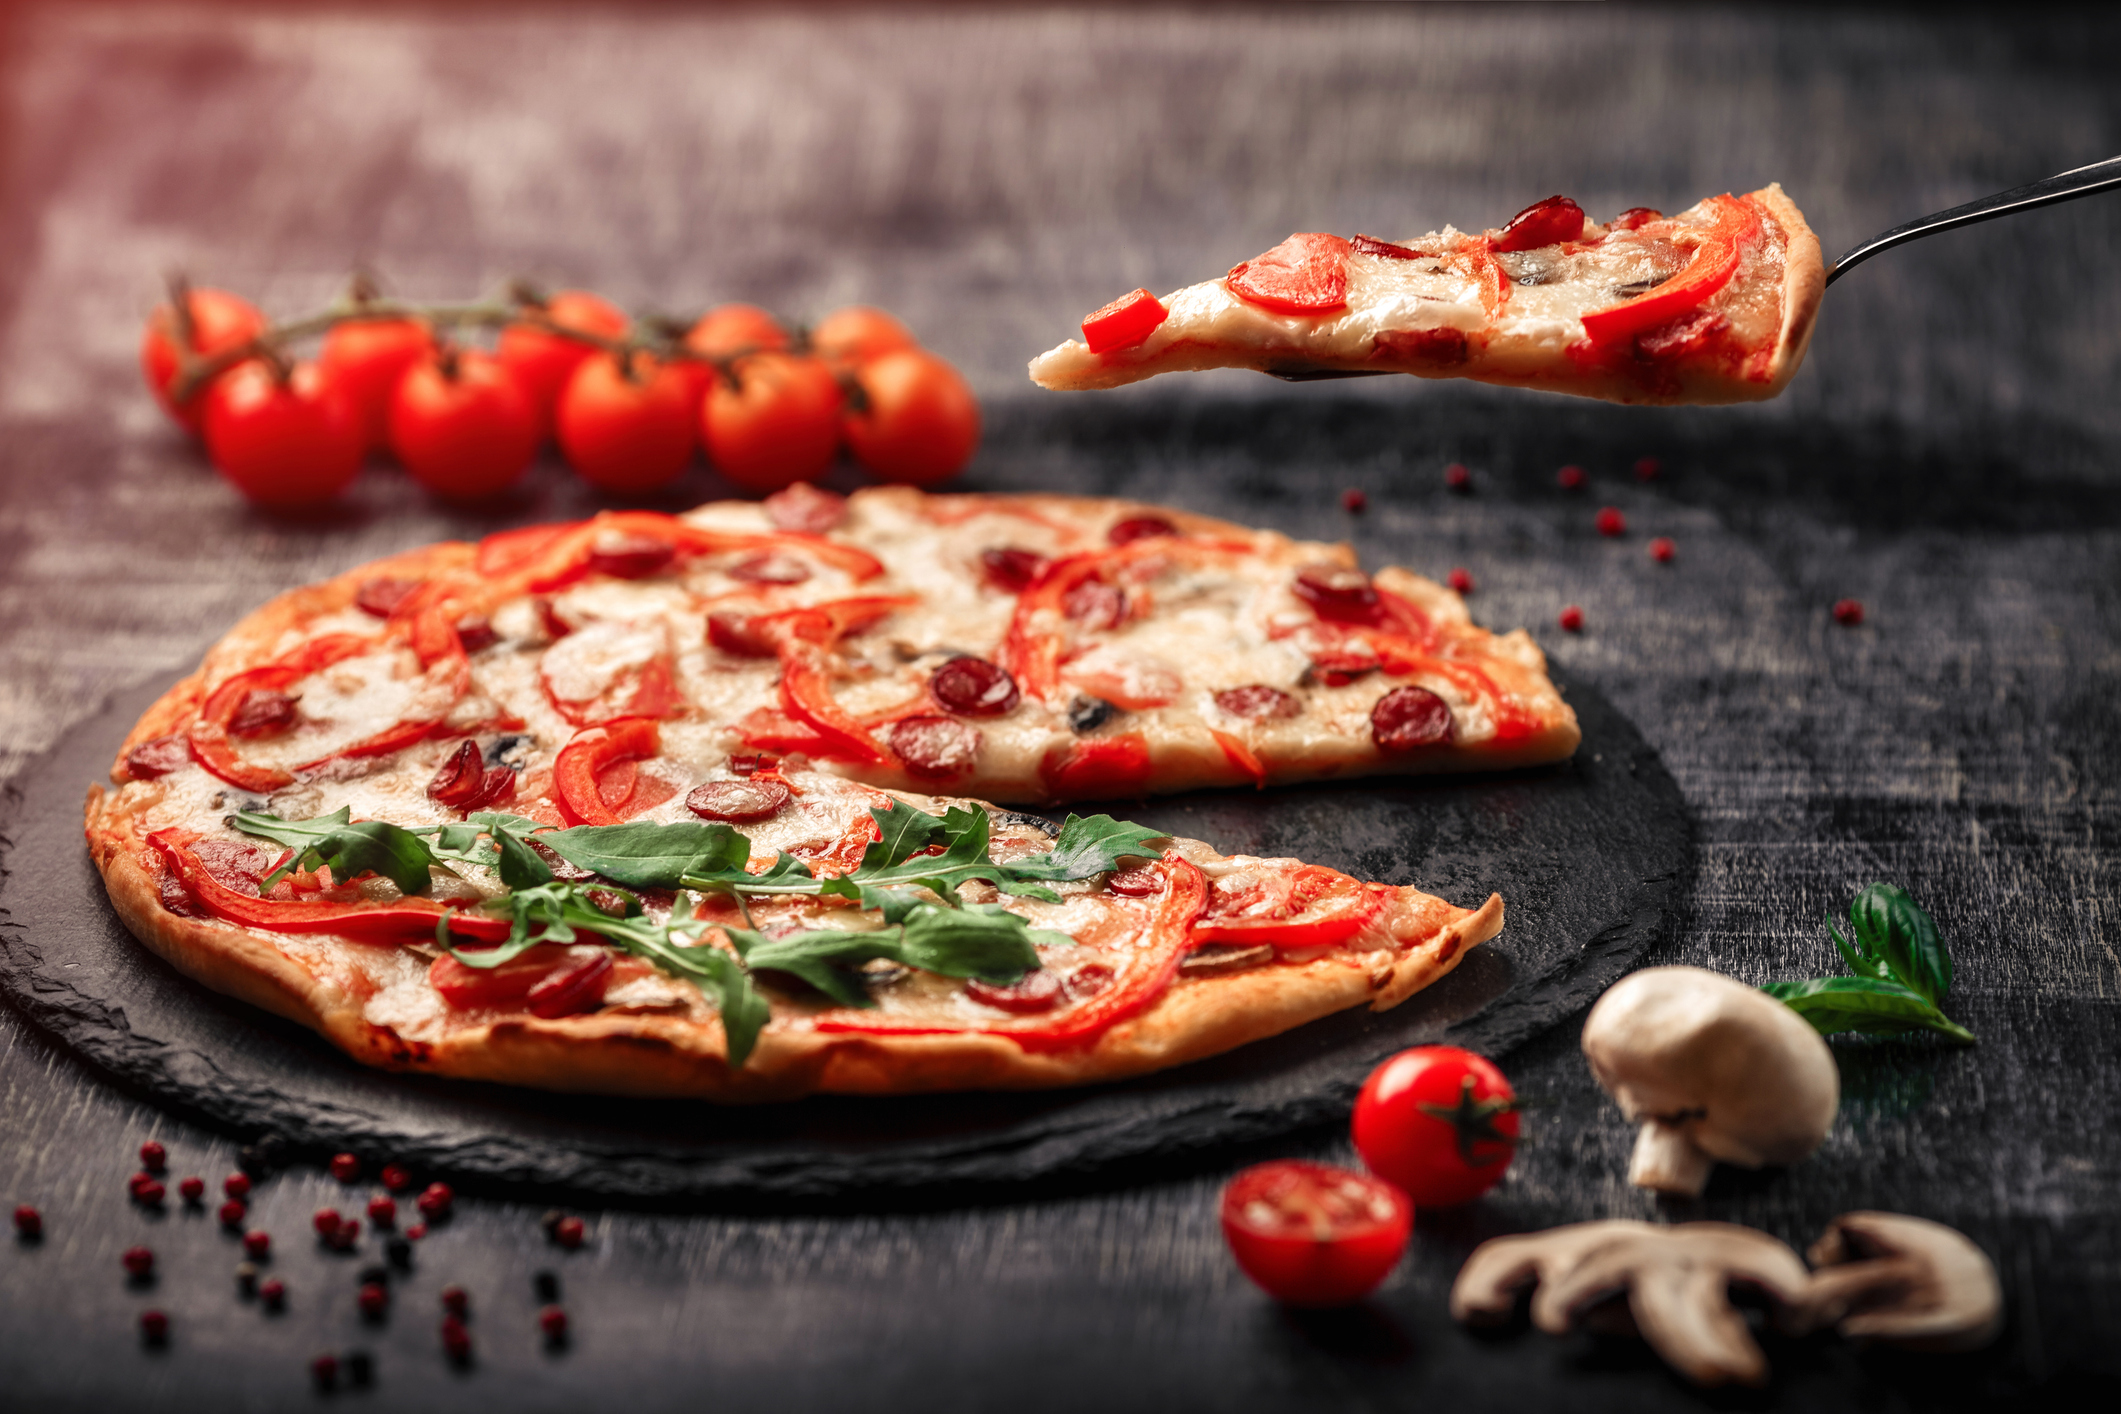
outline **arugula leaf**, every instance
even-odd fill
[[[1902,888],[1876,882],[1859,892],[1849,911],[1857,946],[1866,957],[1878,960],[1894,979],[1932,1004],[1941,1003],[1953,980],[1953,967],[1932,919]]]
[[[677,889],[686,874],[710,875],[743,869],[749,857],[749,841],[723,822],[638,822],[611,826],[582,826],[541,834],[537,840],[571,863],[632,887]]]
[[[1791,1007],[1822,1034],[1850,1031],[1868,1034],[1894,1035],[1925,1029],[1934,1030],[1963,1043],[1974,1044],[1976,1039],[1969,1031],[1948,1019],[1934,1004],[1896,981],[1859,976],[1822,978],[1806,981],[1771,983],[1761,989]]]
[[[498,872],[503,884],[511,890],[533,888],[553,882],[556,877],[549,865],[527,842],[528,835],[543,827],[539,822],[515,815],[481,812],[470,817],[470,821],[488,833],[496,846]]]
[[[1022,918],[993,905],[954,908],[921,902],[905,910],[903,923],[871,931],[827,929],[800,932],[776,939],[762,939],[749,946],[745,960],[751,968],[789,972],[846,1006],[866,1007],[875,1005],[853,970],[879,957],[950,977],[977,977],[996,982],[1015,982],[1040,965],[1036,943],[1073,940],[1047,930],[1031,930]]]
[[[268,812],[240,811],[225,818],[228,825],[238,831],[272,840],[297,850],[294,856],[260,882],[261,892],[269,890],[283,876],[298,869],[331,868],[335,881],[345,882],[371,872],[387,877],[406,895],[424,895],[431,887],[430,867],[435,860],[427,845],[408,830],[384,821],[349,823],[350,807],[343,807],[332,815],[301,821],[286,821]]]
[[[1156,843],[1170,838],[1161,832],[1103,815],[1080,817],[1070,813],[1049,853],[1016,862],[1006,867],[1014,879],[1080,880],[1118,867],[1127,858],[1155,859],[1161,852]]]

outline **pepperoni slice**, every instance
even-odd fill
[[[470,615],[457,621],[454,626],[461,646],[467,654],[479,652],[498,641],[498,635],[486,615]]]
[[[1047,562],[1045,557],[1029,550],[1015,547],[999,547],[985,550],[981,553],[981,563],[988,582],[1009,593],[1020,593],[1032,584]]]
[[[228,721],[227,729],[232,736],[249,739],[275,734],[292,726],[296,719],[296,698],[285,693],[269,689],[254,689],[244,697]]]
[[[1040,968],[1027,973],[1016,985],[1000,986],[975,978],[966,983],[966,995],[973,1001],[1016,1014],[1033,1014],[1050,1010],[1066,999],[1066,989],[1062,978],[1052,970]]]
[[[356,608],[375,617],[385,619],[389,618],[402,602],[422,585],[420,580],[391,577],[378,577],[364,581],[357,590],[354,602]]]
[[[1448,704],[1437,694],[1424,688],[1409,685],[1395,688],[1379,700],[1371,714],[1373,738],[1380,750],[1399,751],[1448,742],[1452,736],[1453,720]]]
[[[1269,720],[1293,718],[1302,712],[1302,703],[1291,694],[1264,684],[1252,684],[1218,692],[1214,698],[1217,707],[1227,714],[1247,720]]]
[[[1108,878],[1107,887],[1110,892],[1121,896],[1135,898],[1149,897],[1161,893],[1165,887],[1162,875],[1150,867],[1114,871]]]
[[[1358,638],[1339,645],[1321,648],[1312,654],[1310,670],[1317,680],[1334,687],[1343,686],[1382,667],[1382,660],[1370,646]]]
[[[901,719],[890,728],[889,743],[911,773],[925,777],[944,778],[959,775],[971,769],[975,761],[981,736],[975,728],[949,717],[937,716],[917,716]]]
[[[1179,532],[1177,528],[1169,519],[1159,516],[1144,516],[1122,520],[1111,527],[1107,533],[1108,542],[1116,546],[1125,545],[1141,539],[1176,536]]]
[[[1324,233],[1297,233],[1259,257],[1233,268],[1226,278],[1226,287],[1241,299],[1275,312],[1306,314],[1326,312],[1344,307],[1347,301],[1346,257],[1352,247],[1344,238]]]
[[[782,531],[805,534],[820,534],[837,526],[845,518],[847,502],[845,497],[807,482],[796,482],[766,497],[761,504],[773,524]]]
[[[443,764],[428,784],[427,795],[439,803],[466,813],[513,797],[516,780],[515,772],[506,766],[487,767],[477,742],[465,740]]]
[[[141,780],[156,779],[189,765],[192,759],[187,741],[183,734],[174,734],[147,741],[133,748],[125,757],[125,770],[131,779]]]
[[[737,562],[726,571],[729,577],[743,582],[771,585],[791,585],[806,582],[812,575],[810,567],[801,560],[789,555],[774,553],[752,555]]]
[[[791,799],[791,791],[783,781],[769,778],[708,782],[694,789],[686,798],[685,804],[691,812],[705,819],[735,823],[755,822],[769,818],[778,813]]]
[[[1110,989],[1117,978],[1114,969],[1102,963],[1091,962],[1081,965],[1069,972],[1062,982],[1069,1000],[1079,1002],[1098,995]]]
[[[1521,252],[1571,241],[1581,236],[1585,220],[1583,211],[1574,201],[1558,194],[1527,207],[1513,218],[1491,244],[1491,250],[1501,253]]]
[[[1381,614],[1381,602],[1368,577],[1359,571],[1331,565],[1305,566],[1298,571],[1292,586],[1296,595],[1310,605],[1322,618],[1343,622],[1374,623]]]
[[[985,660],[968,656],[959,656],[943,664],[931,678],[930,689],[936,701],[950,712],[968,716],[999,716],[1012,710],[1020,701],[1020,692],[1013,678],[1005,669]]]
[[[588,571],[623,579],[640,579],[659,573],[673,562],[677,550],[669,541],[638,533],[606,531],[598,534],[591,544],[586,559]]]
[[[1090,630],[1112,630],[1127,620],[1129,607],[1124,590],[1099,580],[1088,579],[1069,590],[1062,600],[1061,607],[1065,616]]]

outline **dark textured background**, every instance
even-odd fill
[[[139,391],[132,351],[160,269],[177,263],[284,312],[318,302],[359,258],[411,295],[454,296],[519,269],[678,309],[743,296],[803,317],[856,297],[892,306],[975,380],[990,422],[969,486],[1125,491],[1320,536],[1350,534],[1372,561],[1473,569],[1484,623],[1533,625],[1559,662],[1615,700],[1659,750],[1693,806],[1701,849],[1673,956],[1761,981],[1831,966],[1820,921],[1872,877],[1902,882],[1935,911],[1960,959],[1955,1009],[1983,1046],[1843,1042],[1844,1110],[1825,1150],[1789,1172],[1719,1175],[1693,1213],[1755,1223],[1801,1245],[1838,1210],[1890,1206],[1959,1225],[1997,1257],[2011,1322],[1995,1351],[1947,1361],[1777,1341],[1774,1388],[1710,1402],[1875,1409],[2056,1400],[2121,1378],[2121,962],[2116,956],[2121,687],[2121,200],[2106,197],[1924,242],[1873,262],[1833,289],[1808,366],[1776,405],[1671,414],[1408,381],[1292,387],[1232,374],[1080,398],[1036,394],[1020,367],[1111,294],[1211,275],[1299,228],[1403,233],[1492,223],[1554,189],[1600,212],[1782,181],[1835,252],[1900,219],[2121,151],[2121,24],[2095,14],[1392,7],[1235,12],[505,10],[328,12],[78,4],[6,12],[0,115],[0,771],[10,775],[114,690],[174,671],[268,593],[400,547],[590,506],[557,466],[490,515],[445,514],[379,467],[333,517],[294,526],[247,512]],[[1534,1108],[1508,1181],[1470,1213],[1427,1217],[1410,1259],[1368,1308],[1323,1319],[1277,1313],[1230,1266],[1212,1219],[1220,1169],[1119,1191],[957,1210],[747,1216],[592,1213],[588,1248],[562,1260],[542,1247],[532,1206],[474,1200],[430,1240],[388,1326],[359,1325],[349,1262],[313,1253],[300,1230],[338,1185],[300,1169],[262,1191],[292,1309],[273,1320],[231,1298],[229,1246],[207,1218],[138,1216],[120,1196],[139,1139],[163,1137],[177,1172],[225,1172],[231,1143],[128,1097],[0,1011],[0,1200],[39,1202],[52,1235],[0,1249],[0,1398],[24,1408],[282,1408],[305,1398],[310,1354],[365,1345],[394,1408],[714,1408],[1697,1407],[1702,1401],[1631,1345],[1465,1335],[1446,1320],[1443,1293],[1470,1243],[1494,1231],[1659,1210],[1622,1179],[1629,1134],[1589,1081],[1568,1023],[1507,1059]],[[451,1374],[433,1339],[433,1290],[454,1278],[475,1292],[478,1366]],[[578,1339],[552,1356],[531,1335],[531,1270],[561,1271]],[[164,1260],[152,1297],[125,1288],[115,1255],[144,1236]],[[175,1319],[171,1349],[141,1352],[131,1322],[151,1299]],[[1596,537],[1590,513],[1608,502],[1629,513],[1627,539]],[[1349,522],[1334,504],[1343,485],[1370,491],[1371,515]],[[1554,488],[1562,461],[1590,468],[1588,495]],[[1441,466],[1473,466],[1474,495],[1446,495]],[[1870,609],[1853,632],[1827,616],[1842,595]],[[1571,600],[1588,616],[1580,638],[1547,627]],[[1625,472],[1645,452],[1668,465],[1647,487]],[[1650,534],[1678,540],[1671,568],[1643,554]],[[671,499],[718,494],[702,472]]]

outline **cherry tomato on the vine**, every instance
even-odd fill
[[[758,306],[740,303],[730,303],[715,307],[702,316],[685,336],[685,346],[693,352],[709,359],[725,359],[745,352],[785,349],[791,342],[790,334],[773,315]]]
[[[1224,1188],[1219,1219],[1234,1256],[1244,1273],[1276,1299],[1295,1306],[1322,1307],[1352,1304],[1376,1288],[1399,1261],[1410,1238],[1414,1213],[1404,1194],[1377,1179],[1340,1168],[1306,1161],[1275,1161],[1243,1170]]]
[[[367,447],[380,448],[387,443],[392,402],[400,378],[433,349],[433,334],[424,321],[394,318],[371,320],[351,320],[337,324],[327,333],[318,362],[324,377],[345,392],[361,417]]]
[[[596,350],[592,344],[559,336],[526,324],[511,324],[503,329],[496,348],[501,361],[514,376],[539,415],[542,433],[552,431],[558,401],[578,367]],[[593,293],[566,290],[549,298],[542,312],[557,324],[613,339],[626,333],[630,322],[623,311]]]
[[[1404,1051],[1382,1063],[1367,1079],[1355,1104],[1351,1133],[1360,1155],[1373,1172],[1406,1193],[1418,1207],[1466,1204],[1493,1186],[1511,1163],[1521,1126],[1513,1089],[1497,1067],[1477,1054],[1452,1046],[1424,1046]]]
[[[819,356],[839,365],[859,364],[893,351],[917,347],[917,340],[895,317],[877,308],[859,305],[842,308],[827,316],[811,333],[812,348]]]
[[[854,456],[884,479],[923,485],[941,481],[961,471],[979,441],[980,417],[977,401],[965,379],[947,362],[921,349],[901,349],[873,359],[854,373],[863,396],[843,420],[843,432]]]
[[[581,363],[562,394],[557,415],[557,434],[566,459],[584,479],[610,492],[639,492],[662,487],[682,474],[692,455],[697,433],[697,415],[691,399],[692,380],[681,367],[636,354],[625,367],[617,356],[600,353]]]
[[[365,449],[361,422],[353,403],[310,362],[296,363],[285,382],[263,361],[249,361],[224,374],[207,394],[203,425],[209,455],[217,469],[253,501],[276,507],[295,507],[325,501],[347,486],[358,472]]]
[[[496,357],[476,350],[431,355],[411,367],[400,380],[390,409],[388,441],[407,471],[430,490],[445,497],[468,499],[494,494],[516,481],[534,457],[540,437],[539,421],[528,397]]]
[[[192,324],[191,352],[204,356],[244,343],[268,327],[264,315],[248,301],[232,293],[210,288],[189,289],[187,302]],[[179,342],[174,308],[165,302],[151,313],[139,352],[145,376],[158,401],[177,423],[196,435],[200,432],[204,406],[203,389],[180,408],[172,399],[172,386],[179,372]]]
[[[752,491],[771,491],[824,474],[838,450],[841,391],[836,377],[820,359],[769,351],[741,358],[732,365],[729,379],[717,378],[707,393],[701,421],[704,446],[713,464],[729,479]]]

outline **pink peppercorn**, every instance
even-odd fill
[[[204,1180],[197,1177],[186,1177],[179,1185],[179,1192],[185,1201],[193,1203],[197,1202],[203,1197],[205,1190]]]
[[[1656,480],[1661,473],[1662,465],[1658,458],[1645,456],[1636,460],[1633,468],[1636,479],[1646,482]]]
[[[431,1220],[439,1218],[449,1213],[453,1204],[453,1189],[445,1183],[437,1181],[429,1185],[419,1196],[416,1202],[421,1213]]]
[[[286,1300],[286,1284],[278,1278],[270,1278],[261,1283],[258,1288],[258,1294],[261,1300],[268,1309],[277,1310],[283,1308]]]
[[[223,1184],[224,1193],[231,1198],[246,1199],[252,1191],[252,1181],[249,1176],[240,1172],[234,1172],[225,1178]]]
[[[263,1258],[269,1255],[271,1248],[271,1239],[269,1234],[262,1230],[250,1230],[244,1234],[243,1243],[246,1253],[255,1258]]]
[[[321,1235],[328,1236],[339,1229],[345,1220],[342,1215],[336,1208],[324,1207],[317,1210],[313,1217],[313,1227]]]
[[[389,1228],[395,1225],[396,1211],[396,1203],[388,1196],[377,1196],[369,1201],[366,1211],[373,1225],[379,1228]]]
[[[468,1315],[469,1305],[468,1293],[460,1286],[452,1285],[444,1288],[440,1294],[440,1301],[446,1313],[461,1319]]]
[[[1456,491],[1470,490],[1471,476],[1469,471],[1463,464],[1454,462],[1445,467],[1444,477],[1447,488]]]
[[[220,1205],[217,1214],[219,1221],[225,1226],[231,1228],[240,1228],[247,1216],[247,1204],[239,1200],[229,1199]]]
[[[167,1160],[167,1151],[161,1143],[151,1140],[141,1144],[139,1155],[143,1166],[151,1172],[160,1173],[165,1168]]]
[[[560,1218],[554,1225],[552,1231],[553,1240],[564,1248],[573,1249],[581,1247],[585,1237],[585,1226],[581,1218],[574,1216]]]
[[[1626,529],[1625,519],[1617,508],[1605,507],[1598,512],[1595,519],[1596,530],[1603,536],[1614,537],[1622,535]]]
[[[344,1251],[352,1250],[358,1243],[361,1232],[361,1223],[354,1219],[347,1219],[324,1240],[335,1250]]]
[[[412,1177],[408,1169],[399,1164],[391,1163],[384,1166],[380,1174],[380,1179],[384,1187],[393,1192],[402,1192],[412,1185]]]
[[[1344,510],[1350,514],[1361,514],[1367,509],[1367,496],[1360,488],[1348,488],[1342,493],[1341,502]]]
[[[14,1225],[19,1235],[24,1238],[34,1239],[42,1235],[43,1227],[41,1213],[33,1206],[25,1204],[16,1207],[13,1214]]]
[[[357,1302],[363,1314],[372,1318],[381,1316],[387,1311],[389,1303],[389,1295],[387,1287],[380,1283],[372,1282],[361,1285],[357,1295]]]
[[[413,1222],[404,1231],[404,1237],[416,1241],[424,1238],[428,1232],[428,1228],[426,1222]]]
[[[441,1341],[446,1352],[452,1359],[462,1359],[470,1354],[471,1338],[463,1320],[453,1315],[446,1315],[440,1323]]]
[[[1844,599],[1836,602],[1833,607],[1832,614],[1835,620],[1842,625],[1851,627],[1860,625],[1864,620],[1864,608],[1861,602],[1853,599]]]
[[[168,1315],[157,1309],[150,1309],[142,1312],[139,1319],[142,1333],[147,1342],[158,1344],[167,1339],[169,1324]]]
[[[1581,488],[1587,480],[1584,470],[1578,465],[1571,464],[1562,466],[1557,473],[1557,484],[1564,490],[1576,490]]]
[[[333,1177],[343,1183],[350,1183],[358,1179],[360,1172],[360,1159],[352,1153],[341,1152],[330,1160],[329,1168]]]
[[[547,1305],[540,1310],[538,1320],[540,1328],[546,1338],[555,1341],[562,1339],[566,1334],[568,1327],[568,1319],[566,1311],[558,1305]]]
[[[154,1253],[146,1246],[134,1246],[124,1251],[121,1260],[127,1273],[136,1278],[144,1278],[152,1274],[155,1262]]]
[[[1462,595],[1473,593],[1476,586],[1473,576],[1464,567],[1455,567],[1448,574],[1448,584],[1454,591]]]
[[[149,1178],[144,1182],[138,1182],[133,1185],[132,1196],[143,1205],[150,1207],[160,1207],[165,1200],[166,1192],[164,1184],[158,1180]]]
[[[1564,607],[1559,616],[1559,625],[1563,630],[1574,633],[1581,630],[1584,618],[1583,611],[1579,606],[1572,604]]]
[[[1659,563],[1670,563],[1675,557],[1676,549],[1673,541],[1667,537],[1656,537],[1649,543],[1648,550],[1651,558]]]
[[[335,1355],[327,1353],[315,1357],[310,1364],[311,1376],[320,1387],[329,1388],[335,1386],[339,1370],[339,1361]]]

